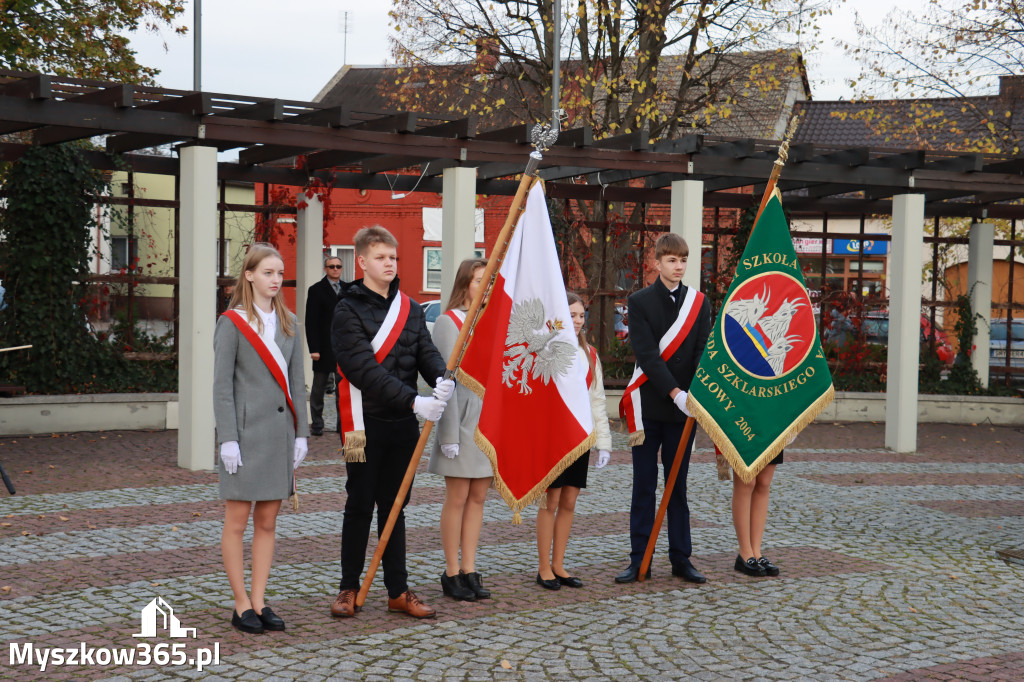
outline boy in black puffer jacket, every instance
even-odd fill
[[[454,381],[441,379],[447,367],[431,340],[420,305],[399,291],[397,272],[397,239],[381,226],[361,229],[355,236],[355,247],[364,278],[343,286],[333,317],[331,339],[339,373],[338,400],[347,473],[345,506],[342,531],[340,592],[330,610],[335,617],[353,617],[375,504],[379,528],[383,528],[420,435],[416,414],[430,421],[438,420],[454,388]],[[436,613],[407,588],[404,510],[398,517],[381,561],[389,600],[389,609],[419,618],[433,617]],[[435,387],[433,398],[417,396],[417,373]]]

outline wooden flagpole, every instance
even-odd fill
[[[686,421],[683,433],[678,445],[670,472],[666,480],[661,502],[655,518],[641,564],[638,579],[644,582],[652,558],[657,539],[678,474],[695,421],[693,417],[689,416]]]
[[[516,194],[510,207],[508,216],[497,238],[482,279],[487,285],[479,290],[471,303],[465,319],[470,323],[463,325],[447,363],[444,379],[452,378],[462,359],[471,334],[481,311],[482,304],[493,287],[495,274],[503,259],[508,245],[525,205],[525,200],[534,183],[538,180],[537,169],[542,158],[541,151],[553,144],[558,132],[546,126],[542,128],[539,124],[534,129],[532,135],[535,151],[531,153]],[[357,608],[363,605],[387,544],[412,483],[416,469],[435,422],[427,420],[424,426],[385,525],[355,601]]]
[[[639,570],[638,580],[644,581],[653,555],[654,549],[678,473],[695,420],[691,415],[687,419],[682,437],[678,445],[674,461],[665,485],[662,498]],[[756,224],[776,187],[778,179],[788,157],[789,146],[799,121],[799,117],[795,116],[790,121],[785,138],[780,145],[778,156],[774,164],[754,222]]]

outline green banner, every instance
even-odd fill
[[[831,375],[818,336],[815,318],[777,191],[771,198],[754,227],[721,310],[715,323],[689,391],[688,408],[743,481],[749,482],[832,400],[834,394]]]

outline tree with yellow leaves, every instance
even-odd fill
[[[571,126],[590,125],[597,137],[645,131],[650,140],[671,138],[684,131],[705,130],[793,76],[798,59],[786,65],[757,57],[781,48],[792,48],[816,35],[815,19],[828,10],[830,0],[658,0],[623,2],[619,0],[566,0],[562,3],[561,32],[555,37],[552,0],[392,0],[393,54],[400,67],[388,93],[397,108],[444,113],[483,115],[498,125],[550,120],[555,49],[562,61],[560,102]]]
[[[1024,0],[929,0],[923,13],[896,8],[878,26],[870,26],[858,17],[856,42],[843,43],[846,51],[864,66],[859,79],[850,83],[866,99],[895,96],[915,99],[885,100],[857,115],[874,130],[906,145],[935,150],[983,152],[1019,155],[1024,146]],[[998,85],[998,95],[986,95]]]

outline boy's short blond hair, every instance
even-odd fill
[[[689,248],[684,238],[675,233],[667,232],[659,236],[655,245],[655,259],[660,260],[663,256],[672,255],[684,258],[689,256]]]
[[[357,255],[363,256],[370,247],[376,244],[382,243],[397,248],[398,242],[391,232],[379,225],[375,225],[360,229],[356,234],[354,238],[354,244]]]

